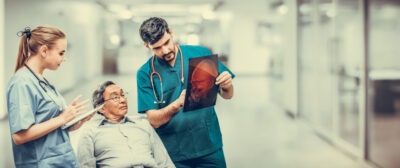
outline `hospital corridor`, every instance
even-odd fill
[[[10,126],[13,122],[7,108],[8,84],[14,75],[15,65],[22,32],[28,27],[32,30],[41,25],[49,25],[60,29],[67,36],[65,58],[57,70],[45,70],[43,75],[60,93],[68,104],[78,95],[82,95],[81,100],[92,99],[92,94],[104,81],[114,81],[126,94],[128,115],[146,117],[138,112],[140,99],[146,99],[140,86],[144,80],[137,81],[139,68],[163,65],[151,60],[157,50],[150,48],[156,44],[143,42],[139,32],[142,22],[151,17],[165,18],[171,31],[164,45],[174,42],[178,45],[200,45],[217,55],[217,59],[234,74],[232,85],[234,90],[232,99],[226,99],[217,94],[215,109],[222,136],[224,157],[228,168],[399,168],[400,163],[400,49],[397,44],[400,37],[400,1],[396,0],[254,0],[247,2],[236,0],[54,0],[0,0],[0,161],[0,168],[15,168],[12,137]],[[163,79],[159,79],[164,99],[171,92],[169,80],[179,80],[180,72],[175,76],[168,76],[157,67]],[[79,129],[69,133],[72,149],[76,153],[80,147],[79,139],[86,129]],[[174,57],[180,61],[171,72],[180,71],[185,75],[185,66],[191,68],[180,48],[180,57]],[[150,89],[156,96],[159,89],[157,83]],[[91,102],[84,110],[93,109]],[[188,87],[191,77],[184,80]],[[182,112],[187,113],[205,112],[201,111]],[[161,98],[155,96],[154,102]]]

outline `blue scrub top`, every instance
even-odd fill
[[[222,136],[221,134],[217,116],[215,112],[214,106],[198,109],[193,111],[183,112],[182,109],[171,118],[170,121],[158,128],[156,130],[168,151],[171,158],[174,162],[190,159],[206,155],[222,148]],[[183,90],[187,87],[187,83],[189,66],[189,58],[193,58],[210,55],[212,54],[207,48],[200,46],[179,45],[182,51],[184,64],[184,73],[185,79],[184,84],[181,84],[181,58],[178,53],[174,67],[156,57],[154,69],[162,76],[164,99],[166,103],[162,104],[155,104],[154,102],[155,98],[150,80],[151,66],[151,58],[137,71],[138,111],[140,113],[145,113],[147,110],[163,108],[178,98]],[[224,65],[219,60],[219,72],[228,71],[232,76],[233,79],[235,75]],[[160,82],[158,78],[153,78],[158,92],[160,90],[158,86]]]
[[[53,89],[46,85],[42,85],[46,88],[47,93],[40,87],[39,82],[27,68],[23,67],[15,73],[15,74],[9,81],[7,89],[7,104],[11,134],[11,136],[15,133],[27,129],[32,125],[44,122],[59,115],[65,106],[65,101],[58,91]],[[32,168],[63,167],[79,167],[79,163],[71,146],[68,131],[69,130],[60,128],[57,129],[42,137],[32,141],[19,145],[12,143],[13,147],[14,160],[16,168]]]

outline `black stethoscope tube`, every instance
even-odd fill
[[[44,81],[39,78],[32,70],[28,65],[24,64],[24,65],[34,76],[38,81],[41,88],[47,93],[47,90],[45,86],[47,85],[48,86],[52,89],[55,90],[54,86],[49,83],[45,78],[44,79],[43,77]],[[58,95],[56,91],[55,93]]]
[[[42,80],[34,73],[30,67],[25,64],[23,65],[31,72],[33,76],[37,79],[40,86],[52,100],[55,104],[56,103],[59,107],[60,112],[64,107],[62,107],[66,105],[65,104],[61,102],[59,102],[54,99],[57,99],[52,97],[54,96],[49,95],[49,93],[47,91],[46,86],[48,86],[53,90],[57,97],[58,95],[58,94],[56,90],[55,91],[55,87],[48,82],[47,79],[43,78],[44,80],[44,81]]]

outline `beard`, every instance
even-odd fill
[[[168,54],[164,54],[162,57],[164,61],[169,62],[173,61],[175,58],[175,52],[173,51],[169,52]]]
[[[169,63],[175,60],[176,56],[176,49],[174,46],[169,53],[162,55],[162,59],[167,62]]]

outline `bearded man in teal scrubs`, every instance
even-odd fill
[[[202,46],[182,45],[174,42],[174,34],[164,19],[156,17],[151,17],[143,22],[140,28],[140,34],[145,46],[153,52],[154,56],[141,66],[137,73],[138,109],[138,113],[145,113],[151,125],[156,129],[176,167],[226,167],[225,159],[222,147],[222,137],[218,120],[214,107],[212,106],[184,112],[182,108],[184,104],[187,84],[189,59],[203,56],[207,56],[212,54],[210,50]],[[234,93],[232,82],[234,74],[224,65],[218,60],[218,65],[219,69],[215,84],[219,86],[219,93],[222,98],[227,99],[231,99]]]

